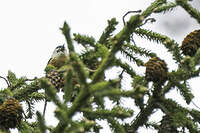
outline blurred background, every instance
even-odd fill
[[[32,1],[28,0],[8,0],[4,1],[0,1],[0,59],[1,63],[0,68],[0,76],[6,76],[8,71],[9,70],[13,71],[18,77],[25,76],[29,78],[40,77],[44,76],[44,69],[53,52],[54,48],[65,43],[64,37],[59,29],[65,21],[71,26],[71,33],[79,33],[91,36],[98,40],[102,32],[107,25],[107,20],[115,17],[119,23],[117,27],[116,33],[122,29],[123,25],[122,17],[127,11],[143,10],[151,4],[155,0],[108,0],[75,0],[71,1],[61,0],[42,0],[36,0]],[[147,24],[143,27],[160,33],[166,35],[175,40],[180,44],[186,35],[194,30],[199,28],[197,21],[190,17],[185,10],[177,6],[173,11],[168,12],[164,14],[153,14],[149,17],[155,18],[156,22]],[[164,47],[160,44],[153,43],[134,35],[134,39],[137,45],[156,52],[159,57],[167,62],[170,71],[176,69],[176,65],[171,56]],[[55,108],[53,104],[48,104],[47,109],[46,121],[48,125],[54,125],[58,122],[54,117],[53,111]],[[198,88],[199,90],[198,84],[199,78],[190,80],[192,91],[195,96],[193,101],[200,106]],[[173,90],[166,96],[175,98],[178,102],[187,107],[196,108],[193,104],[189,105],[185,103],[180,95],[178,95],[177,90]],[[118,76],[120,70],[116,69],[111,70],[106,74],[107,78],[114,78]],[[135,115],[138,110],[134,108],[130,99],[123,99],[122,102],[123,106],[131,108],[135,110]],[[98,121],[104,127],[101,132],[104,133],[111,133],[106,121]],[[127,75],[123,75],[127,80],[123,82],[124,88],[130,88],[131,78]],[[162,112],[151,115],[151,120],[160,121]],[[195,8],[200,9],[200,0],[194,0],[190,2]],[[42,111],[44,102],[42,102],[36,105],[36,110]],[[6,84],[4,80],[0,79],[0,89],[6,88]],[[144,74],[144,68],[137,68],[140,74]],[[155,132],[148,128],[148,133],[155,133]],[[76,119],[81,119],[81,114],[78,114]],[[108,107],[113,104],[107,100]],[[147,130],[140,128],[139,132],[143,132]],[[126,17],[127,21],[129,17],[135,14],[131,14]],[[78,47],[76,51],[82,51]],[[11,132],[17,133],[16,129]],[[173,2],[175,0],[167,0]],[[126,120],[131,121],[132,119]]]

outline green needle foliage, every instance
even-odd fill
[[[156,0],[142,12],[134,15],[125,23],[123,28],[117,33],[115,32],[118,21],[114,18],[107,20],[108,24],[101,35],[99,39],[95,39],[94,37],[77,33],[73,33],[73,39],[71,36],[70,27],[65,21],[61,30],[66,40],[69,53],[68,63],[61,67],[58,71],[60,72],[65,71],[64,78],[64,87],[62,88],[63,100],[57,96],[58,91],[47,77],[39,77],[32,79],[25,77],[17,77],[14,72],[8,71],[7,78],[1,77],[7,82],[7,87],[0,90],[0,133],[9,133],[11,128],[17,128],[20,133],[77,133],[92,132],[99,133],[102,128],[98,123],[98,120],[106,120],[113,132],[120,133],[136,133],[140,127],[152,128],[159,133],[176,133],[181,132],[200,133],[200,111],[182,106],[173,99],[166,98],[166,94],[175,88],[189,106],[194,96],[188,81],[199,76],[200,70],[199,66],[200,54],[199,31],[197,30],[184,39],[185,44],[182,46],[172,39],[167,36],[142,27],[148,21],[150,16],[154,14],[170,13],[178,6],[182,7],[195,21],[200,22],[200,15],[199,11],[191,6],[188,0],[177,0],[173,3],[165,0]],[[167,62],[157,56],[157,54],[145,48],[138,47],[133,40],[133,34],[134,34],[153,42],[157,45],[164,45],[168,52],[172,54],[172,60],[178,64],[178,69],[169,71]],[[56,105],[55,116],[58,120],[57,125],[46,126],[45,115],[38,112],[34,105],[41,101],[52,102]],[[117,68],[121,68],[121,72],[116,79],[108,80],[105,73],[111,68]],[[162,111],[163,115],[162,119],[158,122],[151,121],[149,116],[158,111]],[[131,87],[124,89],[122,81],[126,80],[124,74],[130,75],[132,82]],[[122,98],[129,98],[132,103],[130,107],[123,107]],[[142,76],[137,68],[133,67],[130,63],[134,63],[141,68],[146,68],[146,71]],[[80,53],[75,52],[76,43],[83,46],[84,50]],[[107,104],[105,98],[107,98],[114,104],[109,109],[105,108]],[[82,119],[76,120],[72,118],[78,113],[83,113]],[[184,55],[184,53],[192,53],[192,56]],[[126,121],[127,118],[132,119],[131,123]],[[34,118],[38,118],[32,122],[28,120]],[[150,59],[146,64],[143,59]],[[24,102],[27,106],[20,106]],[[119,59],[118,54],[124,57]],[[133,110],[133,107],[138,111]]]

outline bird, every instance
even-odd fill
[[[53,53],[47,64],[46,69],[45,67],[46,76],[50,81],[52,85],[56,88],[59,93],[61,87],[62,89],[64,86],[64,80],[63,75],[65,71],[60,69],[64,66],[67,65],[68,61],[69,63],[69,56],[66,49],[64,45],[60,45],[58,46],[57,46],[53,52]]]
[[[53,53],[47,64],[47,66],[45,68],[45,72],[46,72],[45,76],[56,89],[57,91],[58,92],[64,88],[64,73],[66,73],[66,70],[61,70],[69,61],[69,56],[67,51],[64,45],[65,44],[57,46],[53,52]],[[49,101],[47,97],[45,96],[46,97],[45,100],[43,112],[43,117],[45,114],[46,109],[47,105],[48,100]],[[49,90],[44,90],[47,91]]]
[[[69,56],[65,47],[64,44],[62,45],[57,46],[53,52],[53,53],[47,64],[47,68],[46,66],[45,70],[47,72],[53,69],[57,69],[57,70],[66,64],[69,59]]]

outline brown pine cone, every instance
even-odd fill
[[[167,74],[168,70],[167,65],[164,60],[161,60],[161,59],[157,57],[155,57],[151,58],[147,63],[145,63],[146,68],[145,79],[148,81],[152,81],[156,83],[163,84],[167,79]]]
[[[55,70],[53,70],[49,72],[46,74],[46,76],[50,81],[52,84],[57,90],[57,91],[61,90],[59,89],[64,87],[64,79],[62,75],[63,74],[61,74],[57,71]]]
[[[200,30],[196,30],[192,32],[187,35],[184,39],[182,43],[181,47],[180,47],[184,55],[194,56],[194,55],[200,46]]]
[[[14,98],[10,98],[4,102],[0,107],[0,128],[4,129],[15,128],[20,125],[21,120],[23,116],[22,115],[23,111],[22,107],[19,103],[17,99],[16,101]]]

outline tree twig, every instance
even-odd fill
[[[4,79],[6,82],[9,88],[10,84],[9,82],[5,77],[1,76],[0,76],[0,78]]]

